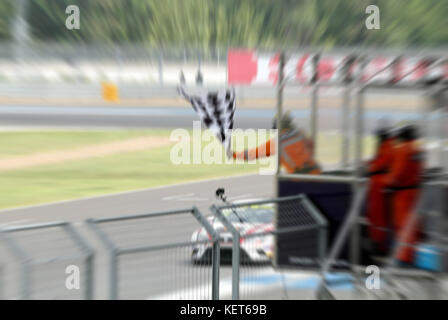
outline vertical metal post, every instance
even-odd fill
[[[277,108],[276,117],[277,115],[276,121],[277,133],[276,137],[277,153],[277,167],[276,174],[274,177],[274,193],[276,197],[280,197],[279,189],[279,185],[280,181],[279,176],[281,172],[281,151],[282,149],[280,145],[281,142],[280,135],[282,129],[281,124],[281,120],[283,113],[283,99],[284,83],[285,79],[284,75],[285,61],[285,53],[281,51],[279,59],[278,71],[277,94],[277,103],[276,110]],[[275,210],[274,219],[273,223],[276,228],[277,225],[278,218],[279,212],[279,206],[277,202],[275,205]],[[273,257],[274,265],[276,265],[277,257],[276,259],[277,251],[277,242],[275,239],[274,244],[274,248]]]
[[[215,239],[213,243],[213,247],[212,266],[212,300],[219,300],[219,281],[220,259],[220,248],[219,239]]]
[[[240,279],[240,236],[238,231],[234,232],[233,231],[232,242],[232,300],[239,300],[240,288],[239,289]]]
[[[341,142],[341,168],[348,168],[349,158],[350,136],[350,92],[349,83],[346,88],[344,88],[343,96],[343,100],[341,126],[342,141]]]
[[[362,163],[363,152],[364,132],[364,88],[362,82],[362,74],[365,67],[365,61],[366,60],[362,59],[357,81],[356,94],[355,119],[355,161],[356,167],[355,174],[358,178],[361,172],[360,171]]]
[[[93,300],[94,276],[94,268],[93,264],[94,258],[94,251],[84,239],[80,235],[73,227],[70,223],[64,223],[62,226],[68,234],[69,234],[79,247],[86,255],[85,268],[86,266],[86,279],[84,295],[85,293],[85,299],[89,300]]]
[[[274,183],[275,187],[275,194],[279,197],[278,183],[279,179],[277,178],[281,171],[281,154],[280,139],[281,129],[282,131],[281,124],[281,120],[283,113],[283,102],[284,80],[285,54],[282,51],[279,58],[278,72],[277,91],[277,103],[276,107],[277,111],[276,113],[277,141],[277,169]]]
[[[440,114],[437,118],[437,139],[439,140],[438,149],[438,164],[442,170],[445,170],[444,165],[445,167],[444,158],[444,151],[446,147],[445,142],[445,137],[444,133],[445,127],[444,129],[447,113],[447,108],[444,91],[441,88],[440,93],[440,101],[438,106],[438,111]]]
[[[321,225],[319,228],[319,253],[320,265],[322,266],[326,256],[327,238],[327,226],[325,225]]]
[[[341,168],[347,168],[349,163],[350,143],[350,116],[351,110],[350,103],[351,99],[350,99],[352,79],[351,74],[351,68],[353,64],[355,58],[349,55],[344,63],[343,72],[343,82],[345,86],[343,92],[342,102],[341,127],[342,140],[341,141]]]
[[[232,234],[232,300],[239,300],[239,296],[240,264],[240,236],[239,232],[226,217],[223,216],[220,210],[214,205],[211,206],[211,211],[222,223]]]
[[[115,249],[110,251],[110,299],[113,300],[117,300],[118,298],[118,280],[119,282],[118,275],[118,257],[119,253],[117,249]]]
[[[312,156],[315,156],[318,127],[317,123],[318,115],[318,100],[319,82],[318,67],[320,56],[320,54],[315,54],[312,61],[313,63],[313,71],[312,86],[311,107],[310,128],[310,132],[311,140],[314,146],[312,152]]]
[[[92,253],[87,256],[86,263],[86,274],[85,295],[85,299],[87,300],[91,300],[93,299],[94,289],[94,263],[93,265],[94,258],[94,254]]]
[[[31,287],[32,289],[31,280],[31,273],[32,275],[31,264],[32,262],[23,248],[11,238],[7,232],[0,232],[0,239],[3,239],[8,247],[9,247],[12,253],[17,259],[20,264],[20,299],[27,300],[25,299],[30,299],[31,295]]]
[[[447,144],[448,140],[448,101],[445,101],[445,105],[443,107],[443,118],[441,127],[442,133],[441,131],[442,137],[442,145],[443,147],[442,154],[441,158],[443,166],[442,167],[442,174],[446,175],[447,173],[448,175],[448,148]],[[445,94],[448,95],[448,92]]]
[[[204,228],[211,236],[213,240],[212,263],[212,300],[219,300],[219,294],[220,260],[220,250],[219,235],[212,226],[209,222],[200,212],[196,207],[192,207],[192,214]]]
[[[159,49],[158,55],[159,77],[159,82],[160,86],[163,86],[163,58],[162,53]]]
[[[419,107],[419,115],[418,124],[420,128],[421,133],[420,131],[422,137],[426,140],[430,138],[429,132],[430,134],[429,125],[429,120],[430,110],[433,106],[432,105],[433,102],[431,93],[427,91],[425,91],[423,95],[423,98],[421,103]]]
[[[4,285],[5,287],[4,278],[4,272],[3,265],[0,264],[0,300],[5,300],[6,298],[5,294],[4,293]]]
[[[359,188],[355,193],[351,204],[350,209],[345,219],[343,224],[338,231],[338,232],[325,262],[320,272],[324,275],[329,272],[332,266],[342,249],[352,226],[356,224],[357,218],[359,217],[360,209],[364,201],[367,188],[365,184]],[[325,277],[321,278],[325,281]]]
[[[31,267],[31,261],[27,259],[22,261],[21,262],[21,299],[26,300],[30,299],[31,297],[31,286],[32,288],[31,281],[31,276],[32,272]]]
[[[355,170],[354,175],[360,179],[361,175],[363,154],[364,138],[364,86],[362,82],[362,77],[364,69],[366,65],[366,59],[361,56],[360,69],[357,78],[356,96],[355,117]],[[357,220],[352,229],[350,245],[350,260],[352,266],[359,264],[360,260],[359,258],[360,238],[360,227]],[[360,186],[356,181],[353,186],[353,190],[357,190]]]

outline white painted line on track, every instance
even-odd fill
[[[21,220],[15,220],[7,222],[1,223],[0,224],[0,228],[5,227],[12,226],[16,226],[21,225],[28,224],[34,220],[27,219],[23,219]]]
[[[249,193],[248,194],[244,194],[237,196],[228,197],[227,199],[230,201],[232,201],[240,199],[247,199],[253,196],[253,194]]]
[[[252,176],[256,176],[258,174],[250,173],[252,174],[238,175],[225,177],[206,179],[208,180],[202,180],[186,182],[149,188],[139,189],[132,190],[114,193],[95,196],[74,199],[64,200],[35,205],[15,207],[8,209],[4,209],[0,210],[0,214],[5,212],[9,212],[18,210],[36,208],[75,202],[82,201],[97,199],[113,197],[123,195],[128,195],[134,193],[146,192],[154,190],[166,189],[168,188],[186,186],[194,184],[209,182],[214,181],[227,180],[236,178],[240,178]]]
[[[204,201],[208,201],[209,199],[210,198],[200,197],[195,197],[195,193],[187,193],[189,194],[184,194],[173,196],[163,197],[162,200],[165,201],[200,201],[198,202]]]

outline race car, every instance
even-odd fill
[[[223,209],[222,213],[240,233],[240,249],[242,261],[259,262],[269,262],[272,257],[273,251],[273,235],[269,232],[273,230],[273,224],[274,208],[272,204],[250,205],[245,206],[235,202],[236,207]],[[193,263],[204,261],[211,261],[212,247],[212,242],[201,242],[204,240],[211,240],[211,236],[204,228],[200,228],[192,234],[191,241],[195,243],[192,248],[191,256]],[[218,233],[220,237],[220,261],[226,263],[231,262],[232,252],[232,234],[225,227],[216,217],[212,216],[207,219],[212,226]],[[249,236],[252,234],[257,234],[257,236]]]

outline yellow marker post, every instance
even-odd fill
[[[119,102],[118,87],[113,83],[109,83],[103,82],[102,85],[102,95],[104,100],[110,102]]]

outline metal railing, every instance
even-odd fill
[[[350,208],[327,256],[328,221],[305,195],[210,207],[214,216],[206,217],[196,208],[109,218],[87,220],[87,224],[106,247],[109,258],[104,266],[108,267],[109,299],[217,299],[221,298],[248,299],[309,298],[308,294],[313,292],[318,299],[336,299],[330,276],[346,244],[352,247],[353,228],[362,222],[360,218],[365,200],[367,184],[362,183],[355,189]],[[0,298],[11,299],[93,299],[94,286],[93,267],[94,251],[68,221],[5,228],[0,230],[1,249],[6,249],[0,262]],[[441,279],[446,276],[446,254],[448,243],[445,201],[446,179],[425,182],[415,209],[389,257],[377,263],[381,268],[381,291],[366,289],[364,283],[365,267],[350,260],[349,269],[350,279],[359,291],[359,298],[400,299],[416,298],[413,291],[418,289],[421,297],[438,299],[446,297]],[[397,264],[398,253],[404,246],[430,252],[438,262],[437,268],[405,268]],[[311,272],[310,277],[316,278],[316,268],[319,274],[317,291],[310,287],[292,291],[288,281],[307,278],[305,269]],[[67,266],[79,266],[82,282],[79,291],[66,288]],[[407,240],[416,223],[423,224],[424,243]],[[288,270],[283,267],[286,260],[302,261]],[[222,291],[224,282],[219,275],[231,276],[231,284]],[[252,220],[254,213],[262,220]],[[267,280],[269,285],[259,284]],[[310,267],[303,266],[304,260]]]
[[[7,249],[4,256],[12,258],[6,260],[5,270],[4,291],[5,298],[10,299],[93,299],[93,264],[94,252],[89,245],[68,222],[54,222],[48,223],[4,228],[0,230],[0,238]],[[68,288],[66,283],[68,275],[66,274],[68,266],[73,266],[78,269],[80,277],[80,283],[79,287]]]
[[[355,289],[359,290],[360,297],[379,299],[408,299],[418,297],[432,299],[440,299],[445,297],[443,277],[446,271],[446,258],[448,242],[446,235],[447,227],[444,191],[446,187],[446,180],[440,178],[439,180],[426,182],[422,187],[420,196],[406,224],[396,237],[389,255],[383,259],[374,255],[370,259],[381,269],[381,288],[373,290],[366,288],[365,279],[366,266],[350,261],[349,271],[353,275],[349,278],[355,283]],[[353,234],[352,230],[362,224],[368,225],[369,223],[360,219],[367,189],[366,183],[355,192],[349,212],[331,247],[330,252],[323,265],[321,271],[320,282],[315,295],[319,299],[337,299],[327,282],[327,276],[332,270],[332,265],[340,255],[347,242],[352,250],[360,251],[359,243],[362,241],[357,233],[358,238],[356,242],[359,246],[353,247],[353,242],[349,242],[349,237]],[[407,247],[412,248],[416,251],[430,253],[433,257],[419,258],[431,260],[432,268],[419,265],[417,261],[405,266],[398,263],[400,251]],[[412,236],[417,227],[423,236],[416,242]],[[383,231],[394,233],[396,231],[389,229]],[[428,249],[425,243],[430,244]]]
[[[415,280],[419,280],[418,291],[429,299],[443,299],[447,297],[443,287],[444,283],[442,279],[447,270],[446,257],[448,251],[447,220],[445,208],[446,204],[445,189],[446,181],[435,181],[423,185],[419,198],[406,224],[396,239],[383,268],[382,273],[384,280],[385,288],[382,292],[381,298],[390,297],[402,299],[408,299],[415,295]],[[417,266],[404,268],[399,264],[401,252],[407,249],[412,249],[412,255]],[[421,234],[417,243],[414,238],[417,232]],[[411,280],[413,287],[409,288]],[[420,254],[420,258],[416,258],[417,254]]]
[[[201,214],[197,208],[193,208],[155,213],[99,219],[92,219],[86,220],[89,226],[107,248],[109,256],[109,295],[110,299],[219,299],[219,241],[216,233],[206,218]],[[198,249],[204,252],[200,259],[195,259]],[[194,228],[198,229],[196,234],[190,235]],[[158,229],[153,228],[157,223]]]
[[[245,292],[240,292],[242,288],[241,281],[241,275],[245,272],[245,283],[255,278],[257,273],[269,272],[278,265],[279,244],[288,241],[288,248],[281,249],[289,251],[282,256],[293,253],[299,258],[311,259],[315,263],[320,264],[325,256],[327,241],[327,222],[325,218],[314,206],[304,194],[296,196],[224,206],[212,206],[211,211],[231,234],[231,239],[221,246],[222,253],[226,250],[231,252],[232,272],[232,300],[244,298],[254,299],[254,292],[246,286]],[[266,219],[260,221],[250,214],[253,209],[260,210],[257,214],[259,217],[264,215],[262,211],[266,209]],[[282,296],[287,295],[285,283],[278,294]],[[269,219],[269,212],[276,212],[273,221]],[[266,293],[258,298],[267,299]],[[270,295],[274,294],[271,287]],[[268,298],[278,298],[273,296]]]
[[[333,299],[334,297],[328,288],[327,283],[327,275],[331,270],[332,266],[341,253],[345,243],[348,241],[353,227],[358,224],[367,190],[367,185],[365,184],[356,190],[349,210],[344,222],[340,228],[325,260],[320,271],[320,281],[317,287],[316,295],[318,299]]]

